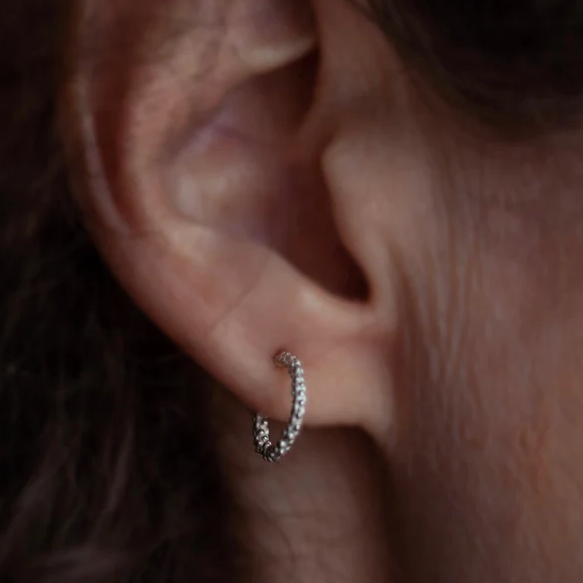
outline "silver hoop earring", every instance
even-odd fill
[[[274,358],[275,364],[280,367],[285,367],[291,378],[292,398],[293,404],[287,428],[283,432],[281,439],[274,445],[270,440],[270,434],[269,419],[256,413],[253,419],[253,432],[255,451],[270,463],[277,462],[291,449],[301,429],[306,409],[306,388],[303,369],[300,361],[288,351],[280,351]]]

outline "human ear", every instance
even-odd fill
[[[345,206],[346,195],[361,196],[359,192],[335,194],[334,133],[346,117],[352,90],[362,99],[362,79],[345,77],[328,44],[341,40],[327,28],[326,22],[345,23],[360,19],[353,29],[355,46],[372,32],[366,20],[349,7],[324,0],[238,0],[226,1],[156,0],[146,4],[132,0],[113,5],[89,0],[73,27],[72,41],[76,57],[68,80],[65,119],[76,128],[69,141],[79,198],[95,241],[123,287],[147,315],[181,347],[248,406],[278,420],[288,418],[289,394],[271,358],[280,349],[290,350],[303,361],[310,392],[307,422],[318,425],[358,425],[372,432],[386,431],[391,418],[392,354],[396,333],[396,293],[375,275],[381,252],[369,252],[355,239],[367,229],[353,203]],[[341,108],[328,101],[331,94],[342,95]]]

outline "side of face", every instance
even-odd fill
[[[282,346],[301,356],[313,386],[307,422],[313,426],[358,426],[372,436],[385,451],[393,480],[397,547],[405,568],[421,582],[429,576],[443,581],[577,581],[582,570],[578,541],[583,513],[583,463],[578,459],[583,401],[581,276],[578,261],[582,247],[581,132],[509,143],[478,138],[424,102],[420,86],[410,83],[407,67],[375,25],[353,6],[337,1],[233,0],[229,3],[172,1],[106,3],[87,0],[72,26],[71,52],[79,56],[66,87],[66,118],[78,194],[97,244],[122,285],[153,321],[245,404],[283,421],[287,415],[286,395],[280,393],[270,357]]]

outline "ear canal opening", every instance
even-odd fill
[[[297,269],[319,286],[332,294],[341,298],[365,303],[370,297],[370,287],[362,269],[344,244],[334,219],[333,204],[326,182],[319,176],[315,182],[308,184],[298,184],[297,188],[312,193],[310,203],[292,213],[294,225],[290,226],[290,231],[297,230],[297,235],[290,235],[290,244],[285,253],[287,259]]]
[[[274,207],[270,213],[272,226],[268,238],[268,245],[298,270],[321,288],[338,297],[365,303],[370,296],[370,289],[365,275],[344,244],[336,225],[332,199],[320,166],[320,160],[316,154],[300,152],[292,154],[287,172],[286,187],[273,198]],[[293,103],[293,115],[288,119],[289,135],[284,139],[293,145],[295,133],[304,126],[313,109],[317,96],[320,73],[320,53],[316,50],[300,60],[289,65],[287,69],[264,76],[265,85],[271,95],[269,103],[273,104],[274,112],[279,108],[278,102],[289,98]],[[289,96],[283,85],[293,88],[293,98]],[[303,161],[297,163],[296,156]]]
[[[363,271],[344,244],[336,224],[332,198],[328,186],[321,169],[319,159],[309,161],[308,165],[292,166],[291,175],[291,195],[287,205],[287,216],[290,222],[287,228],[288,242],[282,252],[293,266],[322,288],[338,297],[365,303],[370,297],[370,287]],[[302,127],[304,122],[310,114],[317,95],[320,70],[320,55],[316,50],[297,65],[297,74],[302,76],[302,82],[297,84],[304,88],[302,108],[303,118],[296,120],[296,127]]]

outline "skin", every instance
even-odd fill
[[[299,580],[449,582],[576,582],[583,576],[580,536],[583,520],[582,414],[583,280],[579,264],[583,248],[582,137],[581,129],[522,142],[501,143],[463,126],[408,82],[407,68],[375,26],[353,7],[338,0],[233,0],[230,4],[183,0],[113,3],[86,1],[71,26],[72,73],[63,90],[68,141],[77,192],[97,244],[122,285],[148,315],[227,389],[216,388],[215,417],[225,460],[235,488],[250,511],[245,538],[255,552],[258,580],[288,581],[293,571]],[[272,365],[271,356],[282,346],[301,357],[309,383],[308,430],[280,467],[267,466],[251,452],[248,408],[285,421],[290,403],[285,376]]]

